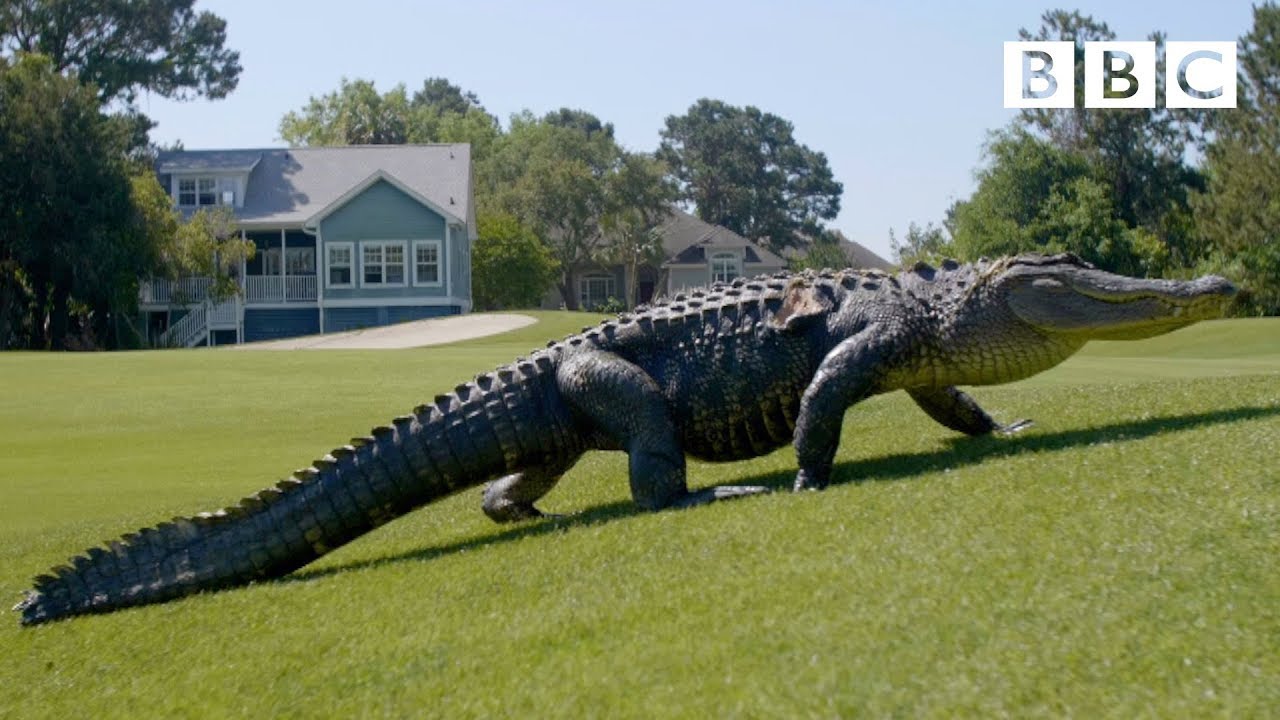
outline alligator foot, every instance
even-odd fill
[[[793,486],[793,491],[797,492],[805,490],[822,490],[826,488],[829,483],[829,473],[821,476],[818,473],[804,469],[800,469],[797,474]]]
[[[716,501],[769,493],[771,489],[765,486],[717,486],[687,493],[681,496],[670,505],[674,508],[687,508],[707,504]]]

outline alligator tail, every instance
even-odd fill
[[[284,575],[387,522],[429,502],[524,466],[530,459],[527,449],[538,446],[544,459],[566,434],[543,404],[549,357],[481,376],[392,423],[331,452],[312,466],[223,510],[165,522],[96,547],[34,579],[34,587],[15,608],[26,626],[66,617],[164,601]],[[555,429],[556,444],[545,440],[547,427]]]

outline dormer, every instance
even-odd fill
[[[243,207],[250,175],[261,159],[262,151],[173,151],[160,154],[157,164],[157,171],[161,183],[179,209],[188,212],[207,207],[226,206],[236,209]]]

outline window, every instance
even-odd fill
[[[441,263],[441,247],[442,243],[438,240],[414,241],[414,284],[421,286],[442,286]]]
[[[712,255],[710,259],[711,282],[729,282],[741,275],[741,265],[738,257],[735,253],[721,252]]]
[[[351,243],[335,243],[327,245],[327,283],[329,287],[353,287],[353,249]]]
[[[579,301],[581,309],[591,309],[603,304],[611,298],[616,298],[615,280],[612,275],[586,275],[579,279]]]
[[[196,178],[179,178],[178,183],[178,205],[183,207],[212,206],[218,204],[217,187],[216,179],[211,177],[200,177]]]
[[[406,243],[402,242],[368,241],[362,243],[362,286],[401,286],[405,285]]]
[[[314,275],[314,253],[312,248],[292,248],[286,248],[285,259],[285,270],[287,275]],[[263,254],[264,258],[264,272],[268,275],[281,275],[280,257],[280,247],[268,248]],[[346,254],[349,262],[350,249],[346,247]]]

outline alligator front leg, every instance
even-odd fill
[[[921,409],[937,422],[953,430],[973,436],[995,433],[1010,435],[1030,427],[1033,422],[1023,419],[1007,425],[999,424],[974,401],[972,397],[953,386],[938,388],[909,388],[908,393]]]
[[[633,498],[640,507],[647,510],[698,505],[725,498],[767,492],[769,488],[758,486],[730,486],[709,488],[690,493],[687,487],[685,459],[665,398],[652,378],[639,367],[616,355],[605,351],[579,353],[562,364],[557,373],[557,381],[562,397],[593,430],[628,453],[630,485]]]
[[[802,397],[794,435],[794,442],[799,468],[794,485],[795,490],[826,488],[829,482],[845,412],[851,406],[872,394],[879,380],[887,370],[886,365],[891,356],[892,338],[884,335],[878,326],[872,326],[842,342],[826,356]]]

